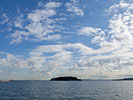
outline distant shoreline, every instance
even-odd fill
[[[122,79],[115,79],[112,81],[133,81],[133,78],[124,78]]]
[[[75,78],[77,79],[72,79],[72,77],[68,77],[70,78],[64,80],[64,78],[62,77],[56,77],[58,78],[53,78],[49,80],[11,80],[13,79],[9,80],[0,80],[0,82],[10,82],[14,81],[12,82],[26,81],[133,81],[133,78],[129,78],[117,79],[81,79]],[[61,79],[60,80],[60,78],[61,78]],[[62,80],[62,78],[63,78],[63,79]]]
[[[0,82],[11,82],[13,80],[0,80]]]

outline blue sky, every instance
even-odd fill
[[[44,0],[6,0],[1,0],[0,3],[0,79],[11,79],[9,78],[18,79],[49,79],[53,77],[60,76],[71,75],[76,76],[82,78],[103,79],[118,78],[128,77],[132,77],[133,73],[133,51],[133,44],[132,46],[133,38],[133,4],[132,0],[109,0],[111,1],[103,0]]]

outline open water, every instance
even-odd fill
[[[15,81],[13,82],[0,82],[0,100],[133,100],[133,81]]]

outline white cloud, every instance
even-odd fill
[[[70,2],[65,4],[65,5],[67,9],[65,9],[69,12],[75,13],[74,14],[79,16],[83,16],[84,14],[83,10],[79,7],[78,6],[78,0],[71,0]]]
[[[92,43],[96,44],[98,40],[98,42],[100,47],[103,47],[103,45],[108,45],[109,43],[109,46],[115,46],[116,44],[121,46],[126,45],[124,46],[129,45],[131,45],[133,41],[133,24],[132,26],[133,20],[132,22],[133,18],[133,15],[131,9],[132,3],[130,4],[123,1],[119,1],[121,2],[119,4],[115,4],[108,9],[109,11],[112,10],[120,10],[115,13],[113,12],[114,13],[112,17],[109,21],[109,24],[108,29],[104,30],[103,30],[100,28],[87,27],[83,27],[78,31],[79,35],[93,36],[92,41]],[[124,7],[124,11],[120,9],[123,9]]]
[[[9,19],[6,13],[4,13],[1,15],[2,21],[1,20],[0,24],[4,24],[8,22],[9,20]]]
[[[15,32],[10,36],[13,38],[11,42],[11,44],[16,43],[20,43],[25,40],[39,41],[46,40],[50,40],[55,38],[55,40],[60,39],[61,36],[59,34],[55,34],[55,32],[59,32],[61,29],[60,25],[57,24],[56,21],[57,23],[56,17],[54,20],[53,16],[57,15],[56,11],[56,7],[57,8],[61,6],[61,3],[57,2],[49,2],[45,5],[41,3],[39,4],[44,6],[43,7],[39,9],[36,9],[31,12],[27,14],[26,18],[22,18],[24,17],[22,15],[16,18],[16,20],[14,22],[14,27],[20,28],[19,30],[15,30]],[[25,24],[21,22],[26,21],[29,23],[27,24]],[[54,35],[51,35],[52,34]]]
[[[133,71],[130,70],[133,69],[132,64],[132,54],[133,54],[132,50],[133,46],[132,47],[133,37],[133,28],[132,24],[133,22],[132,6],[133,5],[131,2],[130,4],[126,2],[122,1],[121,0],[119,4],[115,4],[108,9],[108,12],[113,13],[112,17],[109,21],[109,25],[108,29],[103,30],[100,28],[87,27],[83,27],[78,31],[79,35],[88,36],[92,36],[91,43],[93,43],[95,45],[99,46],[99,48],[94,50],[92,48],[92,50],[91,54],[95,54],[92,56],[87,57],[84,59],[82,59],[75,65],[77,69],[84,70],[84,66],[85,68],[87,73],[94,73],[94,75],[100,75],[107,76],[104,78],[112,78],[123,77],[127,74],[128,75],[133,75]],[[93,74],[88,74],[92,77],[93,75]]]
[[[81,43],[76,43],[74,44],[68,44],[64,45],[64,48],[69,49],[73,49],[78,50],[78,52],[84,55],[91,54],[93,52],[92,48],[90,48],[86,46]]]
[[[116,47],[114,52],[111,52],[114,50],[107,50],[111,48],[108,47],[105,51],[105,48],[102,48],[95,50],[84,45],[80,43],[71,44],[69,43],[70,44],[50,45],[45,45],[39,46],[34,49],[30,52],[30,56],[28,58],[24,58],[19,56],[14,56],[14,55],[2,52],[0,52],[0,53],[5,55],[5,57],[1,56],[0,61],[0,66],[4,66],[7,67],[24,69],[31,70],[35,73],[39,73],[43,75],[43,77],[45,77],[49,78],[61,75],[74,75],[78,76],[82,78],[100,78],[97,76],[104,76],[101,78],[117,78],[119,74],[120,75],[122,76],[128,74],[132,74],[132,66],[133,62],[132,58],[133,52],[129,52],[127,48],[120,48],[122,49],[117,48]],[[101,50],[103,49],[104,51]],[[107,55],[106,53],[107,51]],[[76,53],[76,57],[75,55]]]
[[[8,53],[2,52],[0,52],[0,67],[14,68],[19,68],[17,69],[22,68],[27,68],[28,67],[25,61],[26,60],[23,60],[21,56],[16,56]]]
[[[99,44],[100,43],[106,39],[105,34],[106,31],[104,31],[100,28],[96,28],[85,26],[86,27],[82,27],[81,29],[77,31],[79,35],[88,36],[92,36],[93,37],[91,41],[91,43],[95,44]]]
[[[50,77],[61,75],[75,75],[82,76],[88,78],[87,75],[91,77],[94,75],[100,75],[107,76],[104,78],[110,78],[115,77],[119,74],[116,73],[116,71],[118,72],[119,68],[123,73],[122,75],[126,74],[129,72],[128,69],[125,68],[127,64],[130,65],[132,64],[131,61],[129,62],[126,61],[127,59],[132,57],[130,53],[128,57],[127,56],[127,50],[121,49],[121,52],[117,48],[109,50],[107,50],[111,48],[108,47],[107,49],[103,48],[96,50],[94,50],[80,43],[77,43],[73,44],[55,45],[47,45],[39,46],[31,52],[31,58],[28,59],[32,60],[30,59],[33,58],[38,58],[34,60],[33,61],[34,66],[33,70],[41,73],[45,72],[46,76],[50,74],[49,78]],[[117,51],[121,54],[117,54],[116,56],[116,52]],[[125,64],[124,67],[122,67],[120,66],[124,64]],[[114,50],[117,50],[116,51],[115,52],[111,53]],[[128,70],[125,72],[122,70]],[[114,72],[117,75],[113,75]],[[104,53],[108,52],[107,53],[107,54]],[[131,67],[132,66],[128,67],[131,68]],[[76,53],[76,57],[75,55]]]
[[[131,44],[133,41],[133,25],[130,23],[132,23],[133,15],[131,12],[125,12],[122,14],[118,14],[114,15],[112,19],[111,18],[109,28],[112,29],[108,32],[112,35],[112,39],[114,39],[118,41],[119,42],[124,45],[125,44],[126,45],[127,44]]]
[[[26,68],[35,72],[43,74],[45,76],[51,77],[61,75],[76,75],[85,78],[116,78],[123,77],[126,75],[133,75],[133,59],[132,54],[133,56],[132,48],[133,48],[132,44],[133,40],[133,25],[132,2],[131,4],[121,1],[120,3],[114,5],[109,8],[109,11],[114,13],[109,21],[109,25],[107,29],[103,30],[102,28],[97,28],[86,26],[77,31],[81,35],[91,37],[91,43],[99,48],[96,49],[86,46],[81,43],[77,43],[71,44],[73,43],[54,45],[45,45],[39,46],[30,52],[29,58],[25,58],[17,57],[13,55],[5,53],[6,57],[0,57],[0,66],[13,66],[15,67],[20,66],[20,68]],[[60,6],[60,4],[56,4],[53,2],[45,5],[39,4],[39,5],[44,8],[40,10],[39,9],[35,10],[28,14],[28,19],[30,24],[26,25],[25,29],[29,31],[17,31],[12,35],[14,38],[13,43],[19,43],[24,40],[29,40],[31,35],[35,41],[39,40],[50,40],[59,39],[62,37],[58,34],[49,34],[55,32],[55,26],[56,21],[50,18],[57,14],[55,8]],[[71,5],[71,3],[77,3],[77,0],[72,0],[70,4],[66,4],[67,7],[74,6],[76,5]],[[78,11],[73,10],[73,8],[69,11],[81,16],[83,15],[78,13]],[[40,23],[40,21],[44,21],[46,23]],[[51,8],[46,6],[51,5]]]
[[[11,25],[7,28],[9,28],[11,33],[10,35],[11,39],[11,44],[18,44],[24,41],[28,41],[28,40],[36,42],[47,40],[59,40],[61,37],[62,36],[58,33],[61,33],[61,31],[67,29],[61,25],[64,23],[62,22],[68,19],[63,15],[62,17],[61,13],[64,14],[64,12],[59,13],[59,10],[62,5],[62,3],[58,2],[50,1],[52,2],[48,2],[45,4],[41,2],[38,3],[38,8],[33,10],[29,12],[25,12],[25,16],[20,10],[18,5],[17,14],[18,12],[18,14],[9,20],[9,19],[4,21],[9,21]],[[74,14],[79,16],[83,16],[84,14],[83,10],[80,8],[78,4],[80,2],[77,0],[71,0],[64,5],[62,6],[65,6],[64,10],[66,10],[69,12],[75,13]],[[7,15],[3,15],[5,18],[6,19],[8,18]],[[71,15],[70,13],[69,15]]]
[[[19,14],[15,16],[18,16],[13,18],[14,19],[13,23],[14,27],[22,29],[23,27],[24,20],[24,16],[21,12],[19,6],[17,6],[17,14]]]
[[[61,6],[61,3],[57,2],[50,2],[46,4],[45,7],[49,9],[50,8],[56,8]]]
[[[79,33],[79,35],[88,35],[89,36],[93,34],[100,33],[101,33],[102,30],[99,28],[87,27],[83,27],[78,31]]]
[[[44,40],[48,40],[55,41],[61,39],[61,35],[60,34],[57,34],[53,35],[49,35],[48,37],[44,38]]]
[[[110,8],[105,11],[109,13],[115,12],[116,13],[123,9],[125,9],[125,10],[129,7],[131,7],[129,3],[127,3],[123,0],[121,0],[119,4],[115,4],[110,7]]]
[[[52,74],[58,75],[56,74],[55,73],[62,74],[61,73],[63,72],[61,71],[69,70],[69,68],[73,66],[73,64],[77,62],[80,57],[83,57],[90,53],[91,53],[92,50],[88,47],[80,43],[75,43],[77,44],[72,44],[56,45],[45,45],[39,46],[30,53],[31,58],[30,56],[29,60],[33,63],[32,67],[34,64],[34,71],[37,71],[43,73],[44,70],[45,72],[45,73],[47,76],[49,72],[50,75],[54,75]],[[53,71],[55,71],[56,69],[56,72],[54,73]],[[76,57],[77,55],[79,57]],[[76,53],[76,56],[75,55]]]

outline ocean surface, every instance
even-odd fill
[[[14,81],[12,82],[0,82],[0,100],[133,100],[133,81]]]

